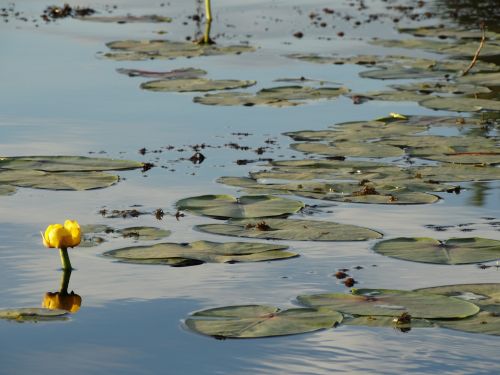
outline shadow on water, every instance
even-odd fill
[[[484,21],[488,29],[496,32],[500,31],[500,25],[499,21],[500,17],[500,9],[498,0],[485,0],[481,1],[473,0],[436,0],[436,9],[441,18],[448,18],[452,21],[457,22],[460,26],[479,28],[479,21]]]

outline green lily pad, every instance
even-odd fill
[[[408,33],[414,35],[414,36],[427,37],[452,38],[457,39],[481,39],[483,34],[481,30],[459,29],[459,28],[436,26],[424,26],[426,27],[408,28],[399,28],[398,31],[402,33]],[[496,33],[492,31],[488,31],[486,34],[487,39],[500,39],[500,34]]]
[[[478,48],[478,42],[463,42],[449,43],[423,39],[388,40],[378,39],[370,41],[372,44],[392,48],[421,49],[434,52],[457,56],[473,56],[476,52]],[[500,54],[500,44],[491,41],[487,43],[481,51],[481,56],[494,56]]]
[[[271,306],[259,305],[243,305],[239,306],[230,306],[200,311],[193,314],[185,321],[186,326],[198,333],[219,338],[255,338],[287,335],[303,333],[332,328],[342,321],[342,314],[331,310],[322,310],[299,308],[284,310]]]
[[[171,233],[171,231],[153,227],[139,226],[141,227],[130,227],[118,230],[116,232],[120,233],[123,237],[127,238],[131,238],[141,240],[159,240],[169,236]]]
[[[382,234],[370,229],[353,225],[322,221],[290,219],[265,219],[264,221],[245,219],[247,220],[229,220],[227,224],[211,224],[197,225],[195,229],[208,233],[238,237],[242,237],[281,240],[312,241],[361,241],[381,238]]]
[[[413,102],[417,101],[417,102],[429,97],[429,95],[423,94],[417,92],[407,91],[379,91],[377,92],[369,92],[361,94],[354,94],[350,97],[360,97],[371,100],[390,101],[409,101]]]
[[[205,45],[188,42],[177,42],[165,40],[151,40],[147,41],[133,40],[127,40],[123,41],[115,41],[106,44],[113,52],[103,54],[107,58],[120,61],[128,60],[133,61],[140,60],[163,59],[172,59],[182,57],[190,57],[234,54],[240,54],[244,52],[254,52],[255,48],[243,45],[225,46],[217,45]]]
[[[182,78],[176,79],[159,80],[142,83],[141,88],[146,90],[166,92],[197,92],[206,91],[225,90],[250,87],[256,84],[256,81],[242,80],[213,80],[202,78]]]
[[[403,237],[379,242],[374,246],[374,250],[380,254],[400,259],[417,262],[454,265],[455,264],[462,264],[477,263],[500,259],[500,241],[496,240],[476,237],[472,238],[454,238],[444,241],[424,237],[408,238]]]
[[[405,312],[409,314],[414,318],[437,319],[465,318],[476,314],[480,310],[477,306],[469,302],[441,295],[422,292],[381,289],[353,289],[350,295],[342,293],[335,293],[308,295],[301,295],[297,297],[298,301],[305,306],[317,308],[324,307],[332,308],[341,312],[354,315],[369,316],[398,316]]]
[[[396,85],[392,85],[389,87],[402,91],[412,91],[417,92],[422,94],[441,93],[459,94],[464,95],[482,93],[489,93],[492,91],[490,89],[484,86],[478,86],[473,84],[463,83],[437,82],[418,82],[416,83],[402,84]],[[475,75],[471,76],[474,77]]]
[[[500,101],[494,100],[484,99],[453,97],[455,98],[443,97],[435,97],[421,100],[419,104],[424,107],[439,110],[444,110],[460,112],[475,112],[485,110],[493,110],[500,111]]]
[[[306,153],[313,153],[322,155],[333,156],[367,157],[381,158],[382,157],[395,157],[402,156],[405,154],[403,150],[397,147],[376,143],[352,142],[344,141],[346,142],[339,142],[329,145],[318,143],[299,143],[291,144],[290,147],[295,150]]]
[[[457,81],[461,84],[483,85],[486,86],[500,86],[500,72],[495,72],[493,73],[488,73],[472,74],[464,76],[457,78]]]
[[[438,320],[434,321],[438,326],[473,333],[480,333],[500,336],[500,284],[465,284],[426,288],[420,290],[427,293],[433,293],[463,299],[473,303],[482,309],[479,313],[467,319],[453,320]]]
[[[144,167],[143,163],[133,161],[116,159],[102,158],[96,158],[77,156],[21,156],[19,157],[6,157],[0,158],[0,169],[32,170],[36,170],[48,172],[69,172],[92,171],[99,171],[122,170],[134,169]]]
[[[35,170],[25,170],[21,169],[17,170],[0,169],[0,184],[6,184],[21,187],[38,189],[61,190],[88,190],[108,187],[118,182],[119,180],[118,176],[102,172],[95,172],[91,171],[85,172],[62,172],[52,173]]]
[[[205,70],[193,68],[186,68],[176,69],[169,71],[160,72],[152,71],[148,71],[136,69],[130,69],[120,68],[116,70],[119,73],[127,75],[130,77],[140,77],[162,79],[185,79],[200,78],[198,77],[208,74]]]
[[[379,327],[390,327],[401,330],[406,332],[414,328],[427,328],[432,327],[435,325],[433,322],[426,319],[412,318],[409,323],[401,323],[397,322],[397,313],[393,316],[361,316],[348,319],[344,319],[343,324],[350,326],[356,326]]]
[[[437,71],[413,67],[408,67],[396,65],[386,67],[365,71],[359,73],[360,77],[364,78],[368,78],[384,80],[399,79],[412,79],[431,78],[442,77],[448,73],[441,71]]]
[[[260,97],[254,94],[241,92],[229,92],[231,93],[221,92],[222,93],[208,94],[200,97],[196,97],[192,100],[196,103],[207,105],[234,106],[238,106],[240,105],[249,107],[257,105],[263,105],[275,107],[286,107],[295,106],[304,103],[298,102],[292,102],[284,99]]]
[[[82,239],[79,247],[92,247],[97,246],[106,241],[105,234],[112,233],[116,230],[106,225],[100,224],[85,224],[81,226]]]
[[[283,216],[298,212],[304,207],[303,203],[295,200],[266,195],[242,196],[238,198],[228,195],[205,195],[201,196],[183,199],[178,201],[176,206],[180,210],[186,210],[197,215],[208,216],[216,218],[255,218],[262,217]]]
[[[10,195],[14,194],[17,190],[15,186],[5,185],[0,185],[0,196],[5,195]]]
[[[500,180],[500,168],[481,165],[470,165],[450,164],[448,165],[440,166],[418,167],[413,169],[415,175],[418,176],[425,181],[450,182],[484,181],[495,180]]]
[[[258,97],[286,100],[309,100],[328,99],[335,98],[350,91],[348,88],[342,87],[320,87],[316,88],[307,86],[281,86],[277,87],[263,89],[256,93]]]
[[[66,310],[55,309],[37,308],[16,308],[14,309],[0,309],[0,319],[14,320],[18,322],[29,322],[56,320],[67,320],[67,316],[68,314]]]
[[[151,264],[165,264],[179,266],[198,264],[207,262],[212,263],[221,263],[254,262],[286,259],[299,256],[294,252],[284,251],[289,247],[285,246],[261,243],[243,242],[235,242],[223,243],[204,241],[198,241],[190,243],[162,243],[150,246],[129,247],[106,252],[104,255],[115,258],[121,261],[130,263]]]

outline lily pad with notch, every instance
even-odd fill
[[[467,238],[454,238],[442,241],[431,238],[423,237],[402,237],[378,242],[374,247],[374,251],[387,256],[399,259],[417,262],[454,265],[461,264],[480,263],[500,259],[500,241],[496,240],[477,237]]]
[[[208,74],[205,70],[193,68],[186,68],[176,69],[169,71],[160,72],[156,71],[149,71],[134,69],[119,68],[115,70],[119,73],[127,75],[130,77],[142,77],[146,78],[167,79],[185,79],[200,78],[198,77]]]
[[[196,241],[191,243],[161,243],[150,246],[140,246],[123,248],[106,252],[104,255],[118,260],[122,262],[144,264],[159,264],[175,266],[187,266],[205,263],[227,263],[254,262],[278,260],[291,258],[299,256],[297,253],[286,251],[289,246],[262,243],[246,242],[230,242],[224,243],[205,241]]]
[[[141,84],[141,88],[152,91],[169,92],[201,92],[221,90],[227,90],[239,88],[244,88],[252,86],[256,84],[256,81],[246,80],[214,80],[202,78],[180,78],[176,79],[165,79],[146,82]]]
[[[194,226],[196,229],[206,233],[239,237],[280,240],[311,241],[362,241],[381,238],[382,234],[373,230],[355,225],[343,224],[333,222],[310,220],[288,219],[276,219],[254,220],[250,219],[242,220],[236,220],[232,219],[225,224],[206,224]]]
[[[319,309],[297,308],[282,310],[274,306],[260,305],[240,305],[223,307],[196,312],[184,321],[187,327],[198,333],[219,338],[257,338],[297,334],[333,328],[343,320],[342,314],[328,309]]]
[[[414,318],[433,319],[443,319],[464,318],[475,315],[480,310],[477,306],[469,302],[454,298],[441,295],[424,292],[383,289],[353,289],[352,294],[336,293],[331,293],[307,295],[301,295],[297,297],[298,302],[308,307],[318,308],[327,307],[345,313],[358,316],[396,316],[405,312],[409,314]]]
[[[223,219],[228,218],[254,218],[280,216],[286,216],[297,212],[304,208],[304,204],[300,201],[268,195],[257,195],[243,196],[236,198],[230,195],[203,195],[179,200],[176,205],[177,209],[181,210],[185,210],[194,214],[199,215]]]

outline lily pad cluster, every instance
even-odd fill
[[[80,156],[21,156],[17,157],[0,157],[0,195],[13,194],[18,187],[55,190],[88,190],[108,187],[120,181],[118,176],[106,172],[116,170],[126,170],[142,168],[144,163],[126,160],[84,157]]]
[[[339,293],[331,293],[307,295],[298,295],[297,302],[307,308],[296,308],[283,311],[273,306],[261,305],[252,305],[230,306],[200,311],[193,314],[185,321],[185,325],[195,332],[217,338],[254,338],[296,334],[331,328],[340,324],[385,327],[393,327],[406,332],[412,328],[431,327],[435,326],[482,334],[500,335],[500,284],[469,284],[429,288],[412,291],[380,289],[352,289],[351,294]]]
[[[131,227],[120,229],[115,229],[109,226],[96,224],[98,225],[82,225],[81,228],[83,235],[82,241],[80,245],[82,247],[90,247],[97,246],[108,240],[110,236],[119,236],[125,238],[130,238],[137,241],[139,240],[144,241],[151,241],[160,240],[167,237],[171,234],[171,231],[154,227],[143,226]]]

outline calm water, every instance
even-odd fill
[[[39,306],[46,291],[57,291],[61,275],[57,251],[42,248],[38,232],[48,224],[72,217],[83,223],[101,223],[118,227],[151,225],[173,230],[167,241],[186,242],[199,239],[228,241],[222,237],[195,232],[192,226],[216,220],[187,215],[179,221],[168,214],[159,222],[151,214],[132,219],[103,219],[98,212],[101,208],[124,209],[139,204],[143,210],[163,209],[166,213],[175,214],[174,203],[182,197],[211,193],[235,193],[235,189],[215,183],[217,176],[244,176],[258,165],[237,165],[234,160],[258,158],[254,151],[234,150],[223,146],[231,141],[257,148],[270,138],[278,142],[261,157],[286,158],[300,154],[288,149],[289,139],[280,135],[284,131],[324,128],[338,122],[371,119],[395,112],[410,114],[436,114],[413,103],[370,102],[356,107],[348,97],[290,108],[202,106],[192,103],[193,94],[152,93],[138,89],[142,79],[117,74],[116,67],[161,70],[190,67],[207,69],[209,78],[257,79],[255,90],[272,85],[275,78],[306,76],[312,78],[340,82],[357,92],[382,88],[385,82],[358,78],[361,67],[307,64],[282,57],[291,51],[348,54],[381,52],[358,39],[366,36],[398,37],[391,22],[373,23],[352,30],[345,21],[329,22],[328,28],[311,28],[308,14],[328,6],[355,15],[355,10],[341,1],[214,1],[214,33],[221,44],[247,41],[260,48],[253,54],[164,61],[120,62],[99,59],[98,51],[106,51],[105,42],[122,39],[156,39],[158,29],[167,31],[166,37],[179,41],[194,33],[196,26],[185,17],[195,12],[195,2],[173,1],[163,8],[160,1],[120,1],[116,13],[148,14],[159,13],[175,18],[171,24],[94,24],[69,19],[46,25],[12,20],[0,24],[0,44],[2,48],[0,103],[0,154],[4,156],[25,155],[97,155],[153,162],[161,167],[143,173],[136,171],[119,172],[122,182],[110,188],[84,192],[60,192],[24,189],[0,200],[0,307]],[[440,329],[415,329],[405,334],[392,329],[343,326],[324,332],[268,339],[219,341],[186,331],[181,321],[194,310],[231,304],[264,303],[290,307],[298,293],[347,290],[332,275],[337,268],[365,267],[351,273],[362,287],[409,289],[457,283],[500,282],[500,272],[493,268],[482,270],[473,265],[448,267],[411,263],[383,257],[370,250],[373,242],[316,243],[292,242],[288,244],[302,256],[288,261],[247,264],[208,264],[187,268],[118,264],[100,256],[104,251],[132,244],[124,238],[95,247],[75,249],[70,253],[74,268],[69,287],[83,297],[82,309],[68,321],[31,324],[0,321],[0,371],[1,375],[70,373],[75,374],[327,374],[335,372],[395,374],[408,373],[491,374],[499,372],[498,351],[499,338]],[[432,205],[396,207],[331,203],[311,217],[366,226],[384,233],[387,238],[398,236],[465,237],[458,226],[438,233],[423,226],[471,223],[472,235],[500,239],[500,235],[484,217],[499,217],[500,183],[469,184],[460,195],[443,194],[444,200]],[[185,146],[200,143],[215,146],[202,151],[207,159],[199,166],[177,159],[190,157],[193,152]],[[29,0],[16,3],[16,9],[36,18],[48,3]],[[139,155],[139,148],[157,149],[171,144],[177,150]],[[318,39],[342,30],[346,32],[346,38]],[[306,35],[300,41],[291,35],[300,29]],[[371,10],[384,10],[384,6],[374,1]],[[102,11],[104,2],[87,3]],[[87,2],[69,2],[84,6]]]

